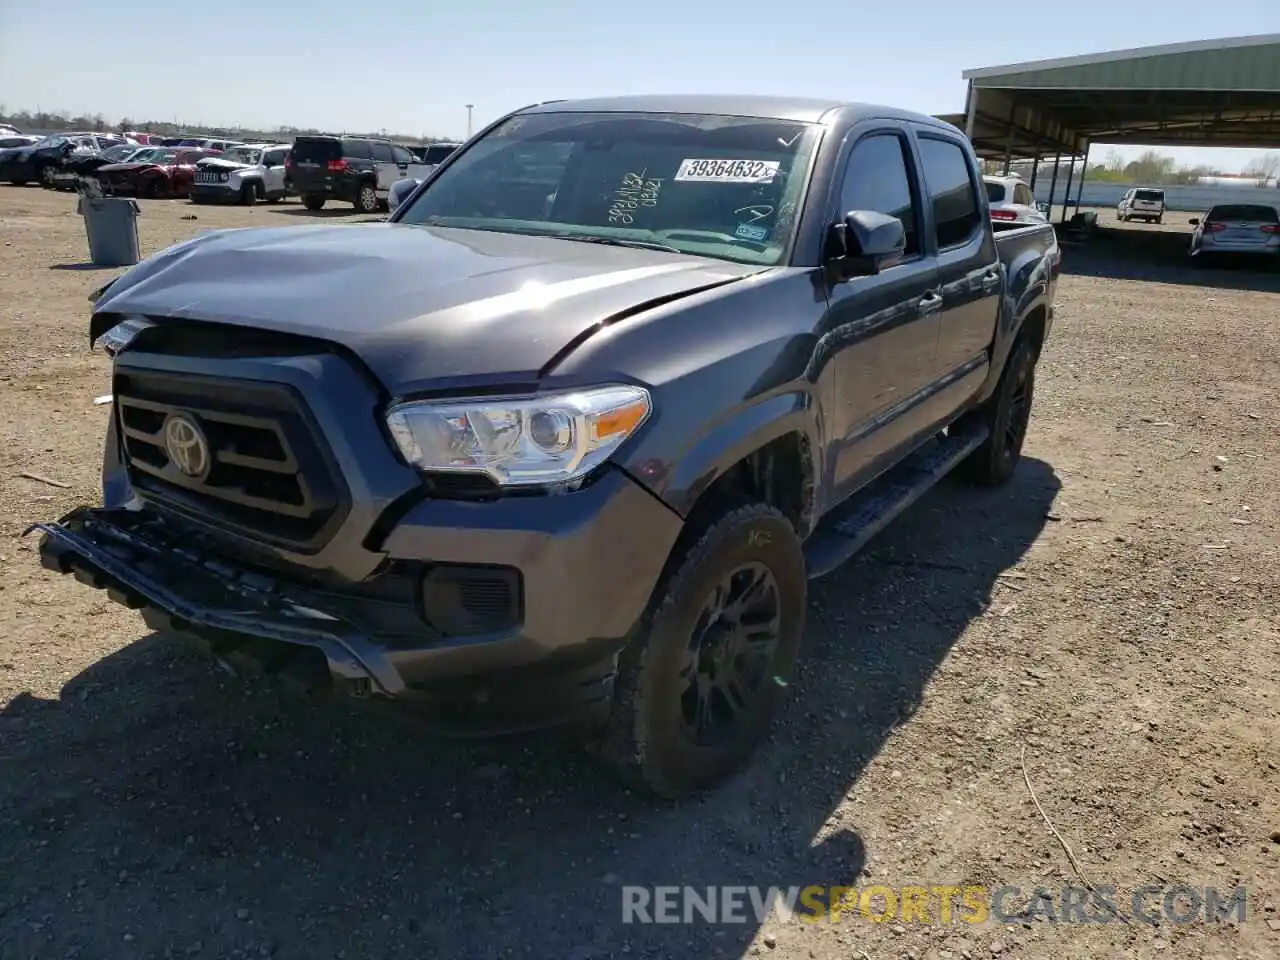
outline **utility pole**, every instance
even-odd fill
[[[474,104],[466,104],[467,116],[467,132],[466,130],[467,139],[470,139],[472,132],[472,115]]]

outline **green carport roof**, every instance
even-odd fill
[[[988,157],[1048,155],[1058,152],[1081,153],[1092,142],[1173,146],[1280,147],[1280,33],[1166,45],[965,71],[968,93],[966,113],[942,117],[969,132],[980,155]]]

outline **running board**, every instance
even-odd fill
[[[832,572],[858,552],[878,533],[948,474],[987,439],[989,430],[985,423],[977,422],[959,430],[955,424],[946,433],[937,435],[899,464],[873,481],[826,517],[804,544],[809,578],[814,579]]]

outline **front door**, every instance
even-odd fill
[[[827,311],[818,350],[834,363],[834,390],[829,431],[833,445],[828,460],[836,500],[843,499],[881,469],[903,442],[922,428],[920,397],[934,377],[941,299],[936,289],[936,265],[922,242],[920,195],[907,138],[901,130],[891,128],[863,133],[849,153],[837,204],[831,209],[831,222],[839,222],[850,210],[874,211],[895,216],[903,222],[907,239],[904,261],[875,274],[830,286]]]
[[[288,148],[279,148],[264,151],[262,159],[264,191],[267,195],[278,195],[284,193],[285,169],[285,160],[288,153]]]

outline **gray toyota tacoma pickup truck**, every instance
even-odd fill
[[[327,689],[420,702],[425,717],[474,731],[571,721],[598,755],[656,794],[675,796],[717,782],[741,764],[764,736],[801,651],[808,579],[830,572],[953,467],[980,484],[1002,484],[1014,473],[1027,429],[1036,364],[1052,321],[1060,250],[1049,225],[993,234],[977,158],[958,130],[926,116],[866,105],[780,98],[656,96],[537,104],[498,120],[452,155],[382,223],[218,231],[152,255],[95,294],[89,338],[113,358],[113,401],[103,469],[104,503],[38,526],[43,564],[108,592],[160,631],[201,640],[217,655]]]

